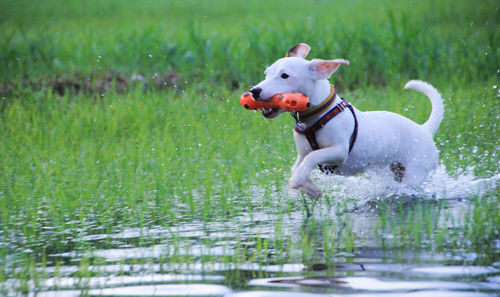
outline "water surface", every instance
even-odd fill
[[[423,189],[406,188],[385,179],[361,177],[326,177],[315,171],[315,177],[328,191],[320,202],[315,203],[302,196],[284,189],[276,189],[276,194],[271,195],[261,188],[254,187],[255,203],[251,210],[222,218],[206,219],[197,217],[183,218],[178,224],[138,227],[117,226],[117,232],[108,233],[93,229],[82,229],[76,249],[49,254],[45,260],[34,267],[37,277],[26,282],[10,276],[0,284],[7,296],[21,295],[22,288],[32,296],[219,296],[245,297],[286,296],[497,296],[500,291],[500,241],[497,236],[492,249],[470,248],[464,249],[452,241],[438,244],[440,236],[461,240],[460,232],[468,222],[462,218],[471,209],[472,197],[479,195],[493,195],[498,188],[498,177],[479,180],[468,174],[453,178],[438,170],[432,181]],[[457,233],[456,237],[443,234],[443,230]],[[13,276],[23,269],[12,266]],[[31,253],[26,249],[17,253]],[[6,265],[16,262],[14,257]],[[1,245],[13,245],[4,241]]]

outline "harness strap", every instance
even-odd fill
[[[315,132],[322,128],[325,125],[333,118],[347,107],[351,112],[353,116],[355,123],[355,127],[350,139],[349,152],[353,149],[357,136],[358,132],[358,123],[356,115],[353,108],[348,101],[342,98],[343,100],[322,117],[315,123],[311,126],[306,128],[302,128],[297,122],[294,129],[297,133],[305,135],[308,141],[311,146],[312,150],[319,150],[319,145],[317,142]]]
[[[350,141],[349,152],[351,152],[353,148],[357,138],[358,130],[358,122],[356,114],[352,105],[348,104],[348,106],[347,106],[351,112],[353,116],[355,124],[353,132],[351,136]]]

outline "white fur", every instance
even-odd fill
[[[386,111],[373,111],[363,112],[355,108],[359,126],[357,139],[352,151],[348,153],[350,138],[354,129],[354,119],[350,111],[346,109],[331,120],[322,128],[315,133],[320,149],[313,151],[304,135],[294,132],[298,157],[292,168],[292,175],[288,185],[293,189],[300,189],[315,199],[321,195],[321,191],[309,178],[311,171],[319,164],[337,165],[336,173],[348,175],[360,173],[373,166],[389,168],[391,163],[398,162],[404,166],[405,172],[402,182],[413,185],[421,185],[427,178],[429,173],[437,166],[438,152],[433,140],[433,136],[443,118],[444,108],[440,94],[429,84],[421,81],[413,80],[404,85],[406,89],[413,89],[423,93],[432,101],[432,112],[427,122],[420,125],[401,115]],[[309,51],[307,44],[300,44],[291,49],[286,57],[278,60],[265,70],[266,78],[255,87],[261,88],[260,99],[265,100],[278,93],[288,93],[299,92],[309,96],[312,106],[320,104],[330,93],[329,77],[342,64],[348,65],[349,61],[340,59],[328,61],[324,60],[316,60],[308,61],[304,59]],[[266,111],[266,117],[273,117],[282,112],[279,110],[274,112]],[[310,126],[320,118],[318,117],[302,124],[306,127]],[[335,105],[342,100],[338,95],[335,100]],[[285,80],[282,76],[283,72],[289,76]]]
[[[444,107],[443,102],[440,95],[436,89],[429,84],[425,82],[415,80],[411,80],[405,84],[404,89],[413,89],[420,92],[424,93],[431,101],[432,105],[432,111],[430,116],[427,122],[421,126],[424,126],[434,135],[438,128],[443,118],[444,112]]]

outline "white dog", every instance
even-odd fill
[[[329,60],[316,59],[309,61],[305,59],[310,50],[308,45],[301,43],[290,49],[285,58],[280,59],[265,70],[266,78],[250,90],[256,100],[266,100],[278,93],[303,93],[309,97],[311,105],[305,112],[291,112],[297,122],[294,134],[298,156],[292,168],[292,175],[288,185],[293,189],[299,189],[315,199],[321,195],[321,191],[310,179],[310,173],[318,164],[322,170],[327,170],[339,174],[350,175],[359,173],[373,166],[389,168],[394,174],[396,180],[412,185],[421,185],[427,178],[430,172],[437,166],[438,152],[433,140],[433,136],[438,128],[443,118],[444,108],[441,97],[437,90],[425,82],[413,80],[405,84],[405,89],[413,89],[423,93],[429,98],[432,104],[432,112],[426,123],[420,125],[398,114],[386,111],[361,112],[335,93],[328,80],[341,64],[349,65],[348,61],[343,59]],[[277,109],[262,110],[264,117],[272,118],[284,111]]]

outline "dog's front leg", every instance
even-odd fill
[[[321,189],[314,184],[310,179],[311,178],[307,178],[306,182],[301,186],[301,190],[308,195],[314,199],[318,199],[321,195]],[[295,162],[291,170],[291,174],[293,177],[298,168],[301,164],[304,159],[304,155],[299,153]]]
[[[292,168],[292,176],[289,182],[289,186],[293,189],[306,188],[313,188],[309,186],[311,184],[315,187],[310,180],[309,176],[311,172],[318,164],[323,163],[329,163],[333,165],[339,166],[343,164],[346,160],[348,152],[348,148],[340,146],[333,146],[313,151],[306,155],[296,168]],[[305,191],[306,193],[309,191]]]
[[[291,175],[293,176],[297,169],[300,165],[302,162],[304,158],[304,155],[299,153],[295,162],[291,169]]]

